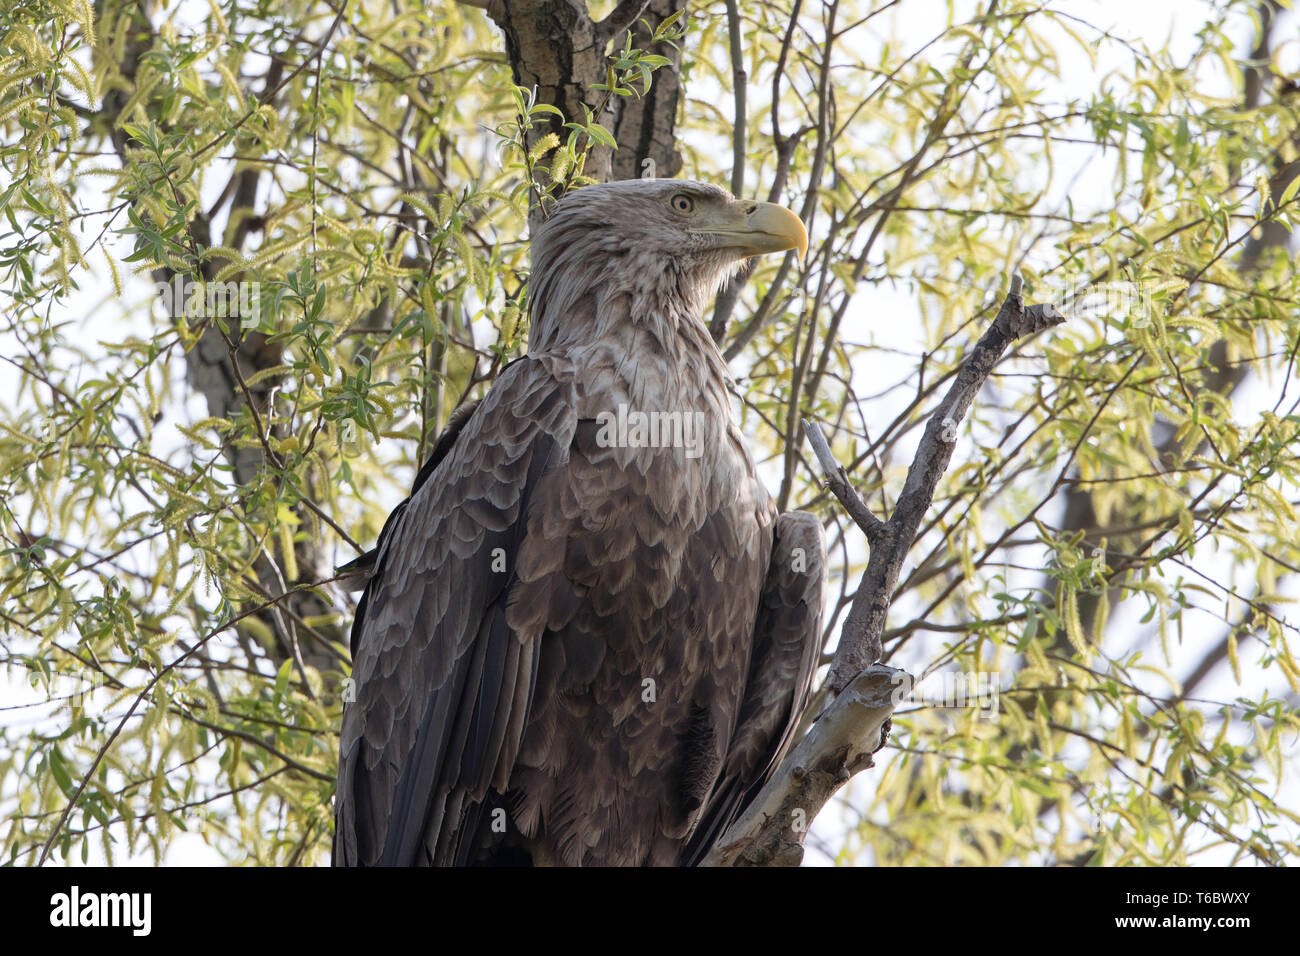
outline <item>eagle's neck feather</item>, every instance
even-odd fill
[[[729,378],[725,363],[702,318],[705,305],[730,273],[732,264],[722,255],[678,261],[638,263],[635,253],[583,257],[565,252],[555,257],[543,275],[534,274],[530,351],[571,353],[576,358],[595,347],[630,345],[633,339],[652,345],[627,357],[648,360],[657,356],[673,365],[687,364],[706,368],[710,377],[725,383]]]

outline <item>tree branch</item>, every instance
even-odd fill
[[[828,682],[831,692],[840,693],[860,672],[880,658],[886,614],[903,563],[932,500],[939,480],[950,462],[958,428],[981,387],[1010,344],[1020,338],[1064,322],[1064,316],[1052,305],[1038,305],[1025,308],[1021,297],[1022,279],[1016,276],[996,318],[975,347],[938,408],[928,422],[892,515],[872,540],[868,565],[845,623]]]
[[[458,4],[483,10],[495,22],[499,22],[505,15],[505,0],[455,0]]]
[[[649,0],[621,0],[614,9],[602,20],[596,24],[596,35],[601,47],[601,53],[608,41],[617,36],[633,24],[642,14],[649,4]]]
[[[862,770],[873,766],[872,755],[884,743],[893,711],[911,691],[912,678],[903,671],[876,664],[860,674],[817,720],[765,787],[703,861],[702,866],[737,866],[754,865],[797,866],[802,860],[804,839],[810,822],[842,784]]]
[[[873,515],[852,484],[848,472],[836,462],[820,429],[805,420],[804,429],[835,496],[869,539],[869,560],[843,628],[837,650],[824,686],[833,699],[740,817],[717,842],[702,866],[768,865],[799,865],[808,826],[837,790],[855,774],[872,766],[871,754],[884,745],[894,708],[909,694],[913,680],[905,672],[879,664],[885,620],[902,565],[952,455],[958,425],[991,372],[1013,341],[1064,322],[1064,316],[1051,305],[1023,306],[1021,276],[1014,276],[1007,296],[995,320],[976,345],[926,427],[893,513],[886,522]]]
[[[886,524],[874,515],[852,484],[848,471],[834,459],[827,440],[818,425],[809,419],[803,419],[802,423],[805,434],[825,474],[828,487],[860,529],[865,533],[870,541],[874,540],[887,530]]]

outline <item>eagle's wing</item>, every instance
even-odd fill
[[[473,810],[491,785],[502,789],[517,753],[536,678],[539,641],[515,639],[506,623],[506,601],[516,577],[515,560],[533,495],[543,477],[566,461],[575,425],[575,398],[571,378],[556,379],[552,361],[528,357],[508,367],[473,414],[457,423],[457,432],[385,528],[353,629],[355,701],[346,706],[341,734],[334,854],[335,865],[405,865],[454,861],[463,813]]]
[[[806,512],[788,512],[777,518],[772,556],[760,598],[747,683],[737,722],[720,776],[682,857],[683,865],[696,865],[704,858],[768,780],[790,746],[807,698],[821,648],[822,607],[826,560],[823,530],[818,518]]]
[[[381,531],[376,547],[335,569],[339,582],[349,590],[361,590],[366,586],[376,567],[379,555],[385,545],[387,537],[397,525],[410,500],[415,496],[450,452],[461,431],[481,402],[480,400],[462,404],[455,409],[425,462],[418,471],[409,496],[397,506],[387,519]],[[351,651],[355,656],[356,650],[355,640],[359,635],[361,629],[354,627]],[[357,610],[357,618],[364,615],[364,596]]]

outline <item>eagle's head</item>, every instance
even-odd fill
[[[748,257],[793,249],[806,252],[808,234],[798,216],[778,204],[737,199],[718,186],[685,180],[641,179],[591,185],[569,193],[557,203],[531,240],[532,275],[530,285],[533,348],[549,347],[566,338],[566,329],[586,314],[595,322],[614,296],[632,296],[635,313],[674,323],[699,317],[707,301],[737,264]]]

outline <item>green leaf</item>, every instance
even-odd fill
[[[1277,204],[1279,208],[1286,206],[1294,199],[1298,190],[1300,190],[1300,174],[1293,177],[1280,196]]]
[[[276,696],[281,699],[287,691],[293,665],[292,658],[286,658],[277,671],[274,687]]]

